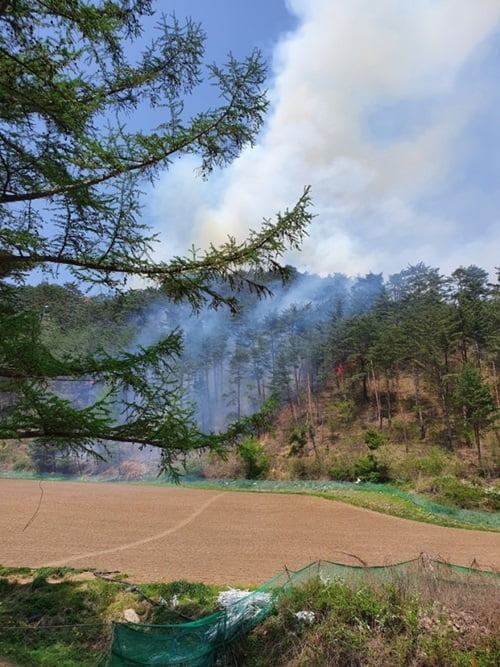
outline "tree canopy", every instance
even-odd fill
[[[262,89],[267,71],[257,50],[241,62],[230,56],[224,65],[204,65],[205,34],[199,23],[156,14],[152,0],[118,0],[92,3],[84,0],[0,0],[0,236],[0,438],[37,438],[50,445],[92,450],[97,443],[115,441],[154,445],[162,450],[164,470],[174,471],[178,456],[199,447],[221,448],[252,423],[234,425],[222,434],[201,434],[171,372],[182,345],[180,331],[174,331],[153,345],[113,354],[103,351],[87,356],[58,354],[40,339],[42,311],[22,309],[15,288],[36,270],[55,275],[63,268],[77,283],[119,288],[132,276],[139,276],[159,287],[172,301],[189,303],[196,310],[205,305],[237,308],[238,290],[249,289],[262,296],[270,291],[261,277],[271,271],[286,280],[288,269],[280,261],[286,248],[299,248],[310,218],[308,188],[292,208],[263,221],[243,241],[230,237],[222,246],[196,249],[167,261],[154,261],[153,250],[157,237],[141,217],[141,189],[182,155],[198,155],[201,177],[208,177],[214,168],[228,165],[245,146],[252,144],[262,125],[268,102]],[[186,103],[205,79],[218,88],[219,104],[189,115]],[[90,381],[96,387],[89,405],[79,406],[64,393],[64,382]],[[160,120],[154,128],[137,129],[145,105]],[[144,44],[143,24],[155,16],[155,36]],[[132,57],[143,42],[142,54]]]

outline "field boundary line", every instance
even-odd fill
[[[169,529],[148,537],[111,548],[84,553],[44,564],[37,567],[59,567],[75,561],[91,557],[124,551],[128,549],[161,539],[169,535],[174,533],[192,522],[206,510],[210,505],[223,496],[226,495],[224,491],[214,496],[204,503],[196,510],[187,517]]]

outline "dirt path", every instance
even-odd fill
[[[0,563],[6,566],[36,567],[62,565],[128,573],[132,581],[167,581],[179,579],[224,585],[246,585],[263,583],[286,567],[293,570],[319,559],[351,564],[360,564],[351,554],[371,565],[383,565],[413,558],[424,552],[435,558],[462,565],[470,565],[474,560],[479,568],[500,570],[500,534],[440,527],[391,517],[316,497],[254,493],[209,491],[171,487],[67,482],[0,480]]]

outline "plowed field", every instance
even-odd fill
[[[434,558],[461,565],[474,565],[482,569],[500,570],[500,534],[440,527],[391,517],[316,497],[191,489],[171,487],[68,482],[0,480],[0,563],[6,566],[66,566],[123,572],[134,582],[184,580],[232,586],[263,583],[285,568],[293,570],[320,559],[349,564],[385,565],[414,558],[423,552]]]

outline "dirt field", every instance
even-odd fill
[[[125,573],[133,582],[184,580],[235,586],[263,583],[286,567],[293,570],[319,559],[359,565],[356,556],[370,565],[384,565],[417,557],[422,551],[435,558],[462,565],[474,564],[483,569],[500,571],[500,534],[446,528],[399,519],[315,497],[200,490],[169,487],[67,482],[0,480],[0,564],[33,567],[64,565]]]

